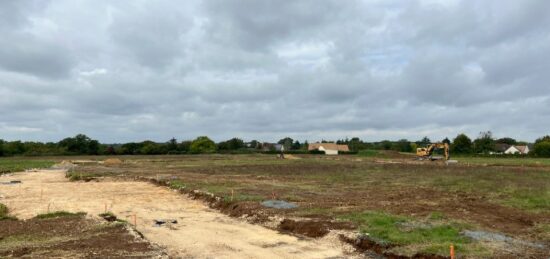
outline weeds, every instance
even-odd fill
[[[449,245],[453,244],[459,252],[468,253],[469,250],[468,245],[471,243],[469,239],[461,235],[460,232],[464,226],[460,224],[452,223],[429,222],[427,223],[416,221],[411,218],[372,211],[363,211],[365,212],[353,213],[341,216],[340,219],[352,221],[358,225],[361,232],[367,234],[370,238],[378,243],[405,247],[411,245],[418,246],[422,246],[421,252],[426,252],[443,254],[447,251]],[[436,217],[439,218],[442,216],[436,213]]]
[[[41,214],[38,215],[34,218],[41,219],[46,219],[64,217],[81,217],[87,214],[84,212],[79,212],[75,213],[64,211],[55,211],[57,212],[53,212]]]
[[[12,216],[8,216],[9,210],[4,204],[0,203],[0,221],[5,220],[17,220],[17,218]]]

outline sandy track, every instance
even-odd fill
[[[345,253],[342,245],[335,236],[330,235],[322,239],[301,239],[259,226],[247,223],[239,219],[231,218],[208,207],[200,201],[190,199],[167,189],[143,182],[69,182],[64,176],[64,171],[45,170],[38,172],[21,173],[0,177],[0,182],[15,180],[21,180],[23,184],[7,185],[0,185],[0,202],[6,204],[17,218],[25,219],[49,211],[65,210],[74,212],[83,211],[91,215],[96,215],[105,211],[105,207],[121,218],[133,222],[132,215],[137,215],[137,229],[142,232],[147,239],[167,248],[171,256],[190,258],[348,258],[356,256]],[[170,227],[164,226],[160,227],[154,226],[153,219],[174,219],[179,222]]]

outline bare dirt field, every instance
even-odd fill
[[[227,204],[215,207],[233,216],[250,216],[259,221],[266,217],[299,218],[317,222],[320,235],[341,226],[331,225],[334,219],[354,223],[360,232],[369,234],[370,239],[384,246],[382,254],[412,256],[418,253],[448,256],[449,245],[453,244],[460,255],[473,258],[488,257],[523,257],[542,258],[550,256],[546,248],[550,245],[550,168],[544,159],[495,159],[468,161],[449,166],[436,162],[414,162],[409,156],[393,153],[378,157],[340,156],[336,157],[314,156],[295,156],[300,159],[282,160],[270,155],[220,155],[198,156],[120,157],[124,162],[117,165],[86,164],[75,170],[82,177],[115,177],[124,179],[149,178],[175,189],[207,191],[224,199]],[[285,200],[298,205],[296,209],[280,210],[263,207],[260,202],[271,199]],[[484,231],[489,236],[502,234],[505,238],[472,239],[464,234],[474,230]],[[300,232],[300,226],[288,228],[291,232],[308,235],[308,231]]]
[[[347,258],[356,256],[351,248],[341,243],[335,235],[329,235],[321,239],[298,238],[227,216],[206,206],[202,201],[188,198],[173,191],[144,182],[112,181],[88,182],[69,182],[62,170],[45,170],[36,172],[19,173],[2,177],[2,181],[18,180],[23,183],[2,186],[1,192],[3,196],[2,202],[11,209],[11,214],[21,219],[29,219],[41,213],[56,211],[86,212],[90,215],[96,215],[108,211],[133,224],[135,215],[138,230],[149,240],[166,248],[170,256],[194,258]],[[163,220],[168,223],[158,226],[154,220]],[[174,219],[178,223],[171,223]]]
[[[59,174],[53,184],[64,186],[49,194],[44,189],[43,198],[47,195],[68,203],[60,207],[58,201],[36,201],[37,189],[25,191],[31,193],[24,202],[6,204],[23,217],[46,211],[49,203],[50,210],[88,211],[91,216],[109,210],[132,223],[132,215],[137,214],[137,227],[150,240],[164,245],[175,254],[194,253],[193,247],[209,248],[217,247],[205,238],[188,249],[178,249],[189,245],[191,238],[184,242],[174,238],[167,240],[161,237],[189,228],[202,236],[203,226],[214,222],[216,228],[225,230],[220,236],[232,241],[218,249],[221,256],[252,251],[249,257],[258,257],[254,249],[264,248],[273,253],[280,251],[302,251],[298,254],[270,254],[274,257],[298,257],[305,258],[331,256],[349,257],[350,246],[342,246],[342,239],[367,256],[397,258],[444,258],[448,256],[451,244],[460,258],[550,258],[550,160],[531,158],[491,158],[473,157],[455,158],[460,162],[447,166],[443,163],[412,161],[411,156],[393,152],[366,156],[353,155],[330,157],[314,155],[294,155],[293,159],[277,159],[275,155],[206,155],[160,156],[68,157],[39,158],[59,162],[70,159],[78,164],[67,177],[72,183]],[[247,241],[255,231],[245,231],[248,227],[266,230],[259,238],[266,237],[272,241],[258,242]],[[294,207],[286,209],[268,208],[263,203],[269,200],[289,202]],[[178,223],[154,228],[151,222],[155,219],[176,219]],[[16,164],[37,164],[27,157],[12,162]],[[244,233],[241,239],[225,233],[226,229],[230,233]],[[266,226],[279,232],[248,224],[244,221]],[[28,181],[32,182],[37,175],[28,174]],[[321,253],[308,253],[311,246]],[[194,220],[186,223],[179,215],[183,216]],[[281,231],[295,236],[280,235]],[[81,201],[90,201],[88,206]],[[29,202],[37,205],[25,206]],[[231,229],[238,225],[240,230]]]

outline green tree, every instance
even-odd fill
[[[177,138],[172,138],[167,142],[166,147],[167,151],[170,152],[176,152],[178,149],[178,143],[176,139]]]
[[[544,136],[540,138],[538,138],[535,142],[535,144],[541,142],[546,141],[550,141],[550,135],[545,135],[547,136]]]
[[[416,142],[417,145],[421,147],[425,147],[431,144],[431,140],[426,136],[421,139],[421,140]]]
[[[240,149],[245,147],[244,141],[242,139],[236,138],[232,138],[232,139],[222,142],[221,141],[218,145],[218,148],[221,150],[235,150]]]
[[[401,152],[412,152],[412,148],[409,141],[406,139],[400,139],[400,140],[394,143],[393,148],[395,150]]]
[[[184,152],[185,153],[190,151],[190,148],[192,141],[188,140],[184,140],[186,141],[182,141],[178,146],[178,150],[181,152]]]
[[[74,137],[65,138],[58,143],[58,146],[65,149],[67,152],[75,154],[89,154],[93,155],[99,153],[99,141],[91,139],[87,136],[83,134],[79,134]]]
[[[289,137],[286,137],[278,141],[278,144],[282,144],[283,145],[285,150],[291,150],[292,145],[294,141],[293,140],[293,139]]]
[[[496,140],[495,139],[495,144],[501,144],[516,145],[517,143],[518,142],[514,139],[509,137],[503,137],[505,138],[500,138]]]
[[[480,132],[479,136],[478,138],[474,140],[473,145],[474,143],[474,151],[477,153],[489,153],[495,150],[495,142],[492,136],[492,132],[490,131],[486,131],[488,132]]]
[[[451,143],[451,142],[447,137],[441,141],[443,142],[441,143],[446,143],[450,145]]]
[[[534,145],[534,149],[533,151],[536,156],[543,157],[550,157],[550,140],[543,140],[545,141],[540,141]]]
[[[4,145],[5,141],[1,139],[0,140],[0,156],[4,156],[5,155],[4,152]]]
[[[191,153],[212,153],[216,152],[217,147],[215,143],[210,139],[206,136],[201,136],[192,141],[190,148]]]
[[[462,133],[462,134],[457,135],[453,141],[452,145],[451,146],[451,151],[452,153],[461,154],[467,154],[472,152],[472,142],[470,138],[466,135]]]

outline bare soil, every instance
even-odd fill
[[[10,220],[0,221],[0,257],[58,257],[71,258],[94,257],[126,257],[141,258],[162,257],[162,250],[134,234],[121,224],[112,224],[80,216],[64,217],[48,219],[31,219],[24,221],[14,221]]]
[[[93,182],[70,182],[66,179],[63,171],[50,171],[19,173],[3,178],[7,180],[21,180],[23,184],[7,186],[1,190],[4,197],[1,201],[11,208],[12,214],[22,219],[29,219],[42,212],[62,210],[75,212],[83,211],[91,215],[97,215],[107,210],[132,223],[136,214],[137,229],[149,240],[166,248],[170,256],[179,257],[207,258],[351,258],[358,256],[352,247],[340,241],[337,235],[328,235],[321,239],[306,239],[284,234],[261,226],[249,224],[243,220],[230,217],[208,207],[201,201],[187,198],[176,192],[144,182],[109,181]],[[173,224],[155,225],[154,220],[178,221]],[[99,245],[105,243],[108,239],[90,239],[89,243]],[[75,242],[67,242],[64,246],[78,246]]]

